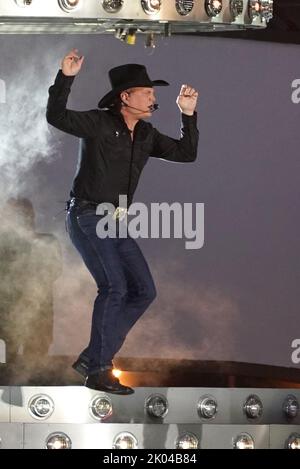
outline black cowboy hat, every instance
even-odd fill
[[[167,86],[170,84],[163,80],[156,80],[152,81],[147,74],[146,67],[142,65],[136,64],[126,64],[111,69],[109,72],[109,78],[112,86],[112,90],[108,93],[99,101],[98,106],[100,108],[107,108],[118,94],[127,89],[135,87],[144,87],[163,86]]]

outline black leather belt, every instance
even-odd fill
[[[69,202],[70,202],[70,206],[79,206],[77,207],[91,206],[96,208],[99,204],[99,203],[87,200],[74,197],[72,198],[71,198]]]
[[[76,206],[81,207],[90,206],[96,209],[99,204],[100,206],[100,203],[95,202],[77,198],[73,197],[66,203],[66,210],[68,210],[71,208]],[[113,212],[108,206],[106,209],[108,213],[112,215],[114,219],[118,219],[122,220],[128,212],[126,208],[118,206]],[[101,203],[101,205],[105,207],[105,203]]]

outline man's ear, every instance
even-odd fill
[[[121,102],[124,104],[127,104],[128,98],[128,93],[125,91],[123,91],[120,95]]]

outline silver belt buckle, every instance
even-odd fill
[[[118,219],[121,220],[125,217],[127,213],[127,209],[123,207],[117,207],[114,212],[113,215],[113,219],[116,220]]]

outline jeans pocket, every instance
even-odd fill
[[[85,228],[93,225],[95,222],[96,217],[95,210],[86,208],[80,208],[77,212],[76,216],[77,222],[80,228],[84,231]]]
[[[87,208],[82,208],[82,207],[78,210],[76,215],[77,219],[87,216],[91,216],[96,215],[96,213],[95,209]]]
[[[89,209],[85,208],[85,209],[78,214],[77,213],[76,219],[77,217],[77,223],[81,230],[87,235],[93,235],[97,233],[97,225],[100,220],[106,216],[107,215],[97,215],[95,209]]]
[[[76,216],[77,220],[78,220],[83,217],[87,216],[91,216],[96,214],[96,207],[86,204],[87,205],[77,206],[76,209]]]

